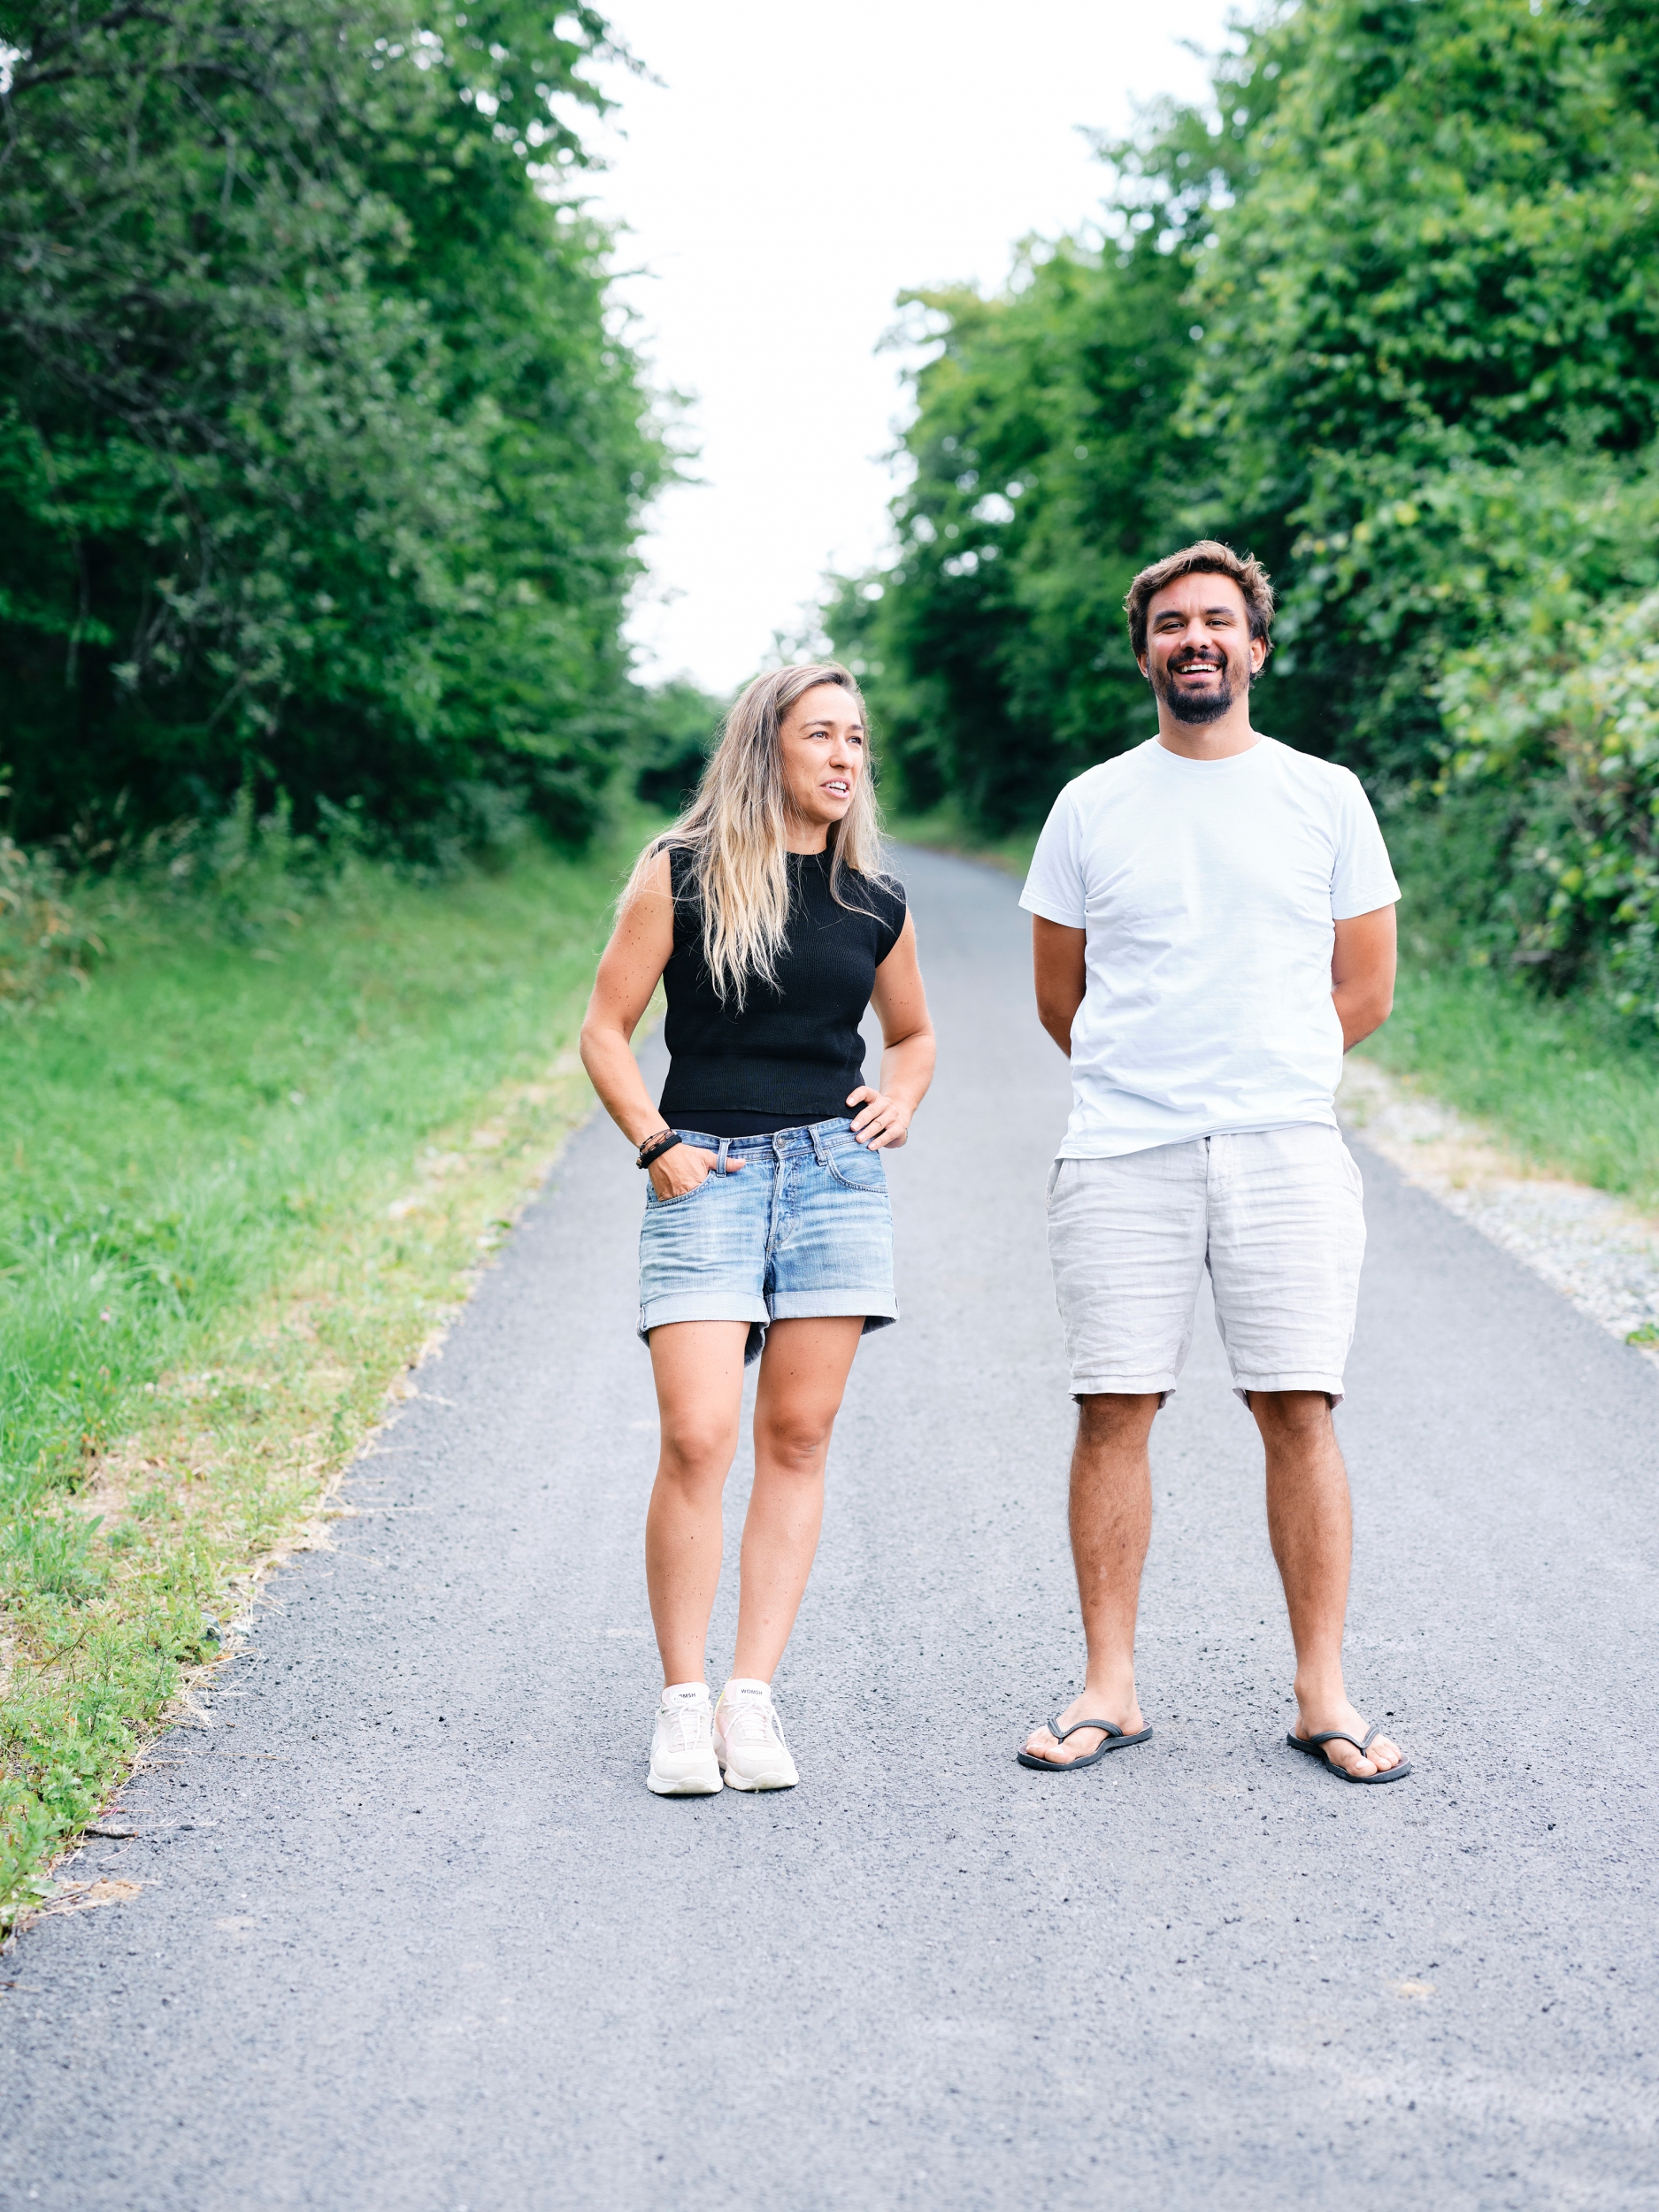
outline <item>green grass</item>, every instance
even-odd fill
[[[1407,919],[1394,1015],[1360,1050],[1392,1071],[1409,1078],[1427,1094],[1479,1120],[1532,1164],[1629,1198],[1639,1207],[1659,1212],[1659,1047],[1620,1036],[1601,1011],[1571,1000],[1547,1001],[1519,979],[1452,959],[1429,959],[1414,951]]]
[[[187,906],[129,895],[104,933],[110,951],[88,987],[65,989],[0,1029],[0,1920],[38,1891],[39,1869],[104,1800],[191,1666],[216,1655],[211,1624],[257,1559],[295,1536],[327,1484],[384,1410],[387,1393],[442,1320],[564,1131],[591,1100],[571,1049],[626,852],[619,845],[579,864],[527,849],[503,872],[424,888],[366,867],[239,943],[223,941]]]

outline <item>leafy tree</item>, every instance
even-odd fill
[[[44,0],[19,20],[0,149],[0,666],[19,835],[216,810],[243,786],[289,796],[303,827],[344,808],[402,835],[489,787],[515,794],[564,835],[584,834],[634,707],[618,633],[638,507],[661,470],[632,357],[606,319],[603,241],[560,178],[582,162],[568,105],[594,98],[578,72],[605,35],[590,9],[549,15],[518,0],[429,18],[402,0],[155,0],[90,16],[68,0]]]
[[[1203,332],[1186,424],[1211,467],[1204,511],[1224,530],[1250,538],[1275,564],[1286,597],[1279,679],[1292,678],[1286,717],[1301,740],[1377,773],[1413,773],[1434,756],[1440,734],[1433,688],[1439,659],[1479,628],[1479,594],[1462,588],[1466,547],[1433,528],[1434,489],[1479,467],[1554,469],[1563,456],[1632,455],[1655,435],[1659,384],[1659,134],[1628,90],[1632,54],[1623,27],[1572,0],[1544,0],[1536,12],[1509,0],[1312,0],[1266,21],[1223,73],[1223,95],[1247,131],[1235,204],[1216,219],[1216,248],[1200,257],[1191,304]]]
[[[639,711],[639,726],[634,745],[636,796],[649,804],[675,813],[684,807],[696,788],[727,704],[680,679],[643,694]]]

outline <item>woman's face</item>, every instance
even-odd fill
[[[780,729],[781,759],[787,803],[795,823],[807,840],[798,849],[824,850],[830,829],[849,812],[865,767],[866,737],[862,712],[855,697],[840,684],[826,682],[813,686],[796,700],[785,717]]]

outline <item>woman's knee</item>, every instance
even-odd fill
[[[728,1420],[700,1419],[694,1417],[662,1424],[660,1471],[664,1478],[680,1484],[700,1485],[711,1481],[723,1482],[735,1455],[738,1438],[736,1425]]]
[[[832,1434],[836,1408],[826,1413],[808,1409],[787,1409],[775,1411],[756,1420],[757,1456],[774,1465],[802,1474],[814,1474],[821,1470]]]

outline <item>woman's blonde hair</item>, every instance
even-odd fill
[[[838,663],[822,661],[780,669],[751,681],[728,712],[693,802],[665,835],[655,838],[640,856],[622,896],[623,907],[649,885],[657,856],[666,845],[691,854],[701,909],[703,957],[717,995],[741,1008],[751,979],[776,984],[776,960],[787,945],[790,901],[787,840],[788,805],[781,757],[781,727],[792,706],[810,689],[826,683],[839,686],[864,713],[863,696],[851,672]],[[867,723],[864,762],[848,814],[829,830],[830,891],[836,902],[855,911],[844,891],[846,873],[878,879],[881,873],[879,815],[872,782]]]

